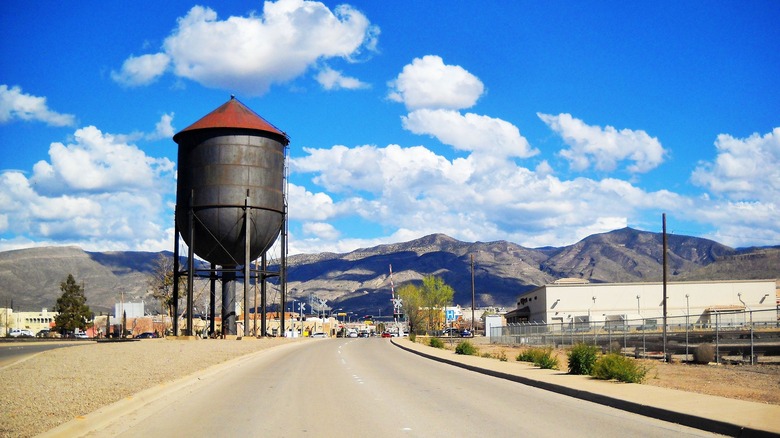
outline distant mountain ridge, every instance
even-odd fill
[[[606,233],[592,235],[572,245],[562,247],[528,248],[506,241],[484,242],[462,242],[442,234],[434,234],[407,242],[387,244],[345,253],[300,254],[288,257],[288,293],[297,300],[306,299],[311,295],[327,300],[331,307],[375,315],[391,313],[390,292],[390,265],[396,290],[406,282],[420,282],[425,275],[438,275],[455,290],[455,304],[471,305],[471,260],[473,256],[476,304],[513,307],[519,294],[561,278],[582,278],[594,282],[619,282],[660,281],[662,277],[662,234],[624,228]],[[60,293],[59,285],[70,273],[85,286],[88,303],[95,312],[106,312],[123,297],[127,301],[143,298],[152,309],[159,308],[146,292],[146,278],[158,253],[144,252],[120,252],[90,253],[75,247],[49,247],[0,252],[0,300],[13,299],[15,309],[34,310],[52,307]],[[669,281],[768,278],[780,278],[780,247],[734,249],[711,240],[688,236],[668,235]],[[278,301],[278,294],[270,292],[267,301]]]

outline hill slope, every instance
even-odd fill
[[[526,248],[507,241],[485,242],[462,242],[441,234],[435,234],[411,241],[360,249],[344,254],[328,253],[295,255],[288,258],[288,298],[307,299],[311,296],[327,300],[329,306],[367,314],[390,314],[390,265],[396,289],[406,282],[420,282],[425,275],[438,275],[455,290],[455,304],[471,305],[471,260],[473,256],[476,304],[514,307],[517,295],[560,278],[575,277],[601,282],[661,281],[662,235],[626,228],[606,233],[590,236],[575,244],[559,248]],[[146,293],[146,278],[158,253],[134,252],[88,253],[76,247],[52,247],[0,252],[0,300],[13,299],[15,309],[36,310],[44,307],[51,308],[60,294],[59,285],[70,274],[84,284],[90,307],[96,312],[106,312],[124,295],[125,300],[145,299],[148,309],[160,308]],[[780,248],[756,248],[736,250],[710,240],[686,236],[668,235],[669,281],[769,278],[780,278]],[[197,306],[203,310],[208,299],[207,287],[200,283],[195,295]],[[278,294],[271,290],[268,303],[278,301]]]

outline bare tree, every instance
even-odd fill
[[[173,296],[174,272],[174,261],[172,256],[167,256],[161,252],[154,261],[152,270],[148,277],[147,282],[154,298],[159,301],[162,310],[169,316],[173,314],[174,305]],[[180,299],[186,297],[186,288],[179,287]]]

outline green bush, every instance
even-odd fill
[[[578,375],[590,375],[592,369],[597,359],[598,350],[596,346],[579,343],[574,345],[567,355],[568,359],[568,373]]]
[[[503,350],[501,350],[497,353],[496,353],[495,357],[501,361],[506,362],[508,359],[505,351]]]
[[[516,358],[517,361],[531,362],[543,369],[559,369],[559,366],[557,358],[553,357],[551,348],[530,348],[518,354]]]
[[[408,336],[409,340],[413,343],[416,341],[416,337],[415,333],[411,332]]]
[[[535,358],[534,359],[533,350],[535,349],[528,349],[521,351],[516,357],[516,361],[531,362],[533,363]]]
[[[596,361],[590,374],[599,379],[609,380],[614,379],[622,382],[633,383],[642,383],[645,379],[648,369],[635,360],[615,353],[611,353],[601,357]]]
[[[468,341],[462,341],[456,346],[455,351],[456,354],[465,355],[478,355],[478,349],[472,344]]]
[[[434,337],[433,337],[429,339],[429,344],[431,347],[443,349],[445,346],[442,340],[438,338]]]

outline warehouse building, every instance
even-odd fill
[[[633,283],[590,283],[585,280],[573,279],[563,279],[550,284],[539,287],[519,297],[516,309],[506,314],[506,323],[540,323],[572,328],[583,327],[598,323],[609,327],[642,329],[646,326],[658,323],[663,316],[663,282]],[[749,318],[752,323],[778,324],[778,290],[780,283],[776,280],[740,280],[736,281],[699,281],[667,283],[667,317],[692,325],[709,326],[717,320],[719,324],[732,325],[746,324]]]

